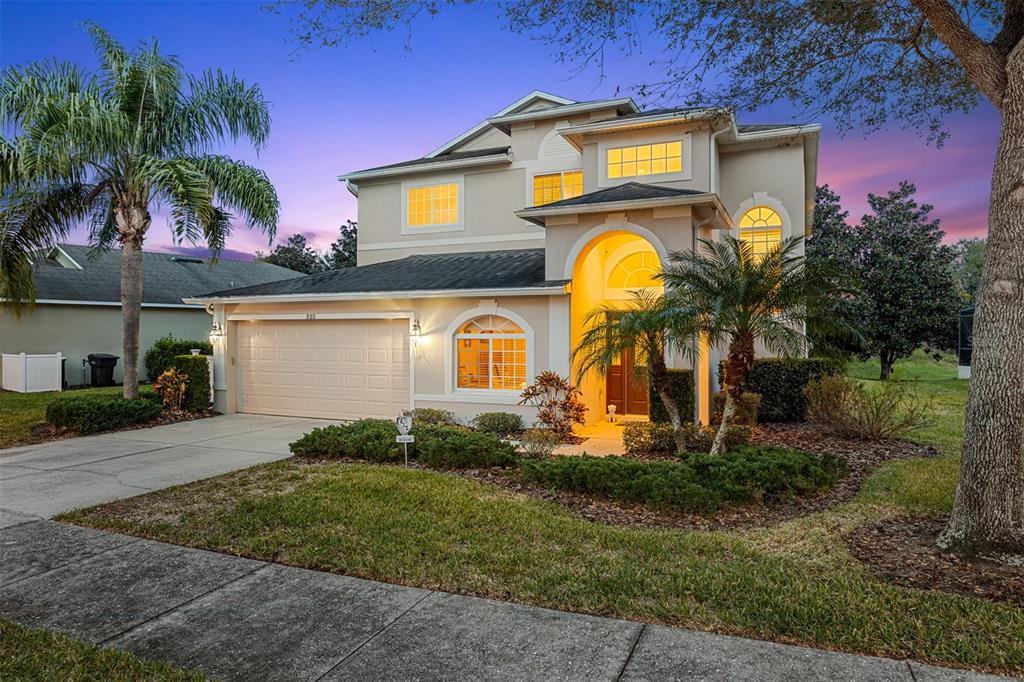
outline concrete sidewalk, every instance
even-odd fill
[[[200,670],[212,676],[232,680],[323,680],[464,679],[539,680],[866,680],[937,681],[998,679],[908,662],[837,653],[537,608],[380,583],[196,550],[0,512],[0,616],[28,626],[58,631],[79,639]]]
[[[198,420],[0,450],[0,507],[19,514],[37,517],[50,517],[60,513],[222,474],[289,456],[288,444],[315,427],[331,423],[323,420],[239,414],[233,414]]]

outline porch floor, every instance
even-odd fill
[[[619,455],[624,453],[622,433],[624,424],[631,421],[647,421],[646,417],[639,417],[627,416],[618,418],[614,424],[604,420],[579,427],[573,431],[584,440],[577,444],[564,444],[555,449],[554,454],[559,455],[580,455],[584,454],[598,456]]]

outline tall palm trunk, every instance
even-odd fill
[[[1001,134],[992,180],[986,256],[973,324],[972,370],[966,413],[959,482],[951,518],[938,543],[941,547],[968,555],[1005,552],[1024,553],[1024,367],[1024,41],[1019,42],[1007,61],[1007,83],[1001,110]]]
[[[752,370],[754,361],[754,337],[750,334],[742,334],[733,337],[730,342],[728,357],[725,365],[723,381],[726,395],[721,424],[713,442],[711,450],[711,455],[719,455],[724,453],[727,433],[732,425],[737,405],[741,399],[744,387]]]
[[[143,290],[143,272],[142,247],[144,236],[151,222],[151,216],[145,207],[127,207],[116,212],[116,218],[120,232],[122,248],[121,295],[123,330],[123,351],[122,355],[123,379],[123,398],[130,399],[138,397],[138,366],[140,321]]]
[[[663,353],[659,354],[655,353],[650,361],[650,375],[651,387],[661,401],[667,413],[674,432],[674,437],[678,450],[684,450],[686,443],[682,427],[683,421],[679,408],[671,392],[671,385],[668,372]]]

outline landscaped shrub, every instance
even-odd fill
[[[534,383],[522,392],[520,404],[528,404],[537,408],[537,422],[558,435],[562,441],[571,441],[574,437],[572,430],[574,425],[583,423],[587,408],[583,401],[581,392],[566,379],[551,371],[545,371],[537,376]]]
[[[807,400],[804,394],[804,390],[809,381],[820,376],[842,374],[843,368],[841,361],[829,358],[756,358],[745,390],[761,395],[761,400],[758,410],[758,421],[762,423],[800,421],[805,419]]]
[[[663,461],[642,461],[617,456],[601,457],[577,456],[522,462],[520,471],[523,479],[557,490],[576,492],[619,501],[642,504],[653,508],[705,513],[713,512],[723,506],[755,502],[770,502],[823,489],[833,484],[841,471],[840,462],[831,456],[820,461],[811,454],[782,448],[766,448],[746,447],[718,456],[696,453],[687,454],[679,462]]]
[[[743,392],[737,405],[733,420],[733,424],[757,425],[758,414],[761,397],[758,393]],[[720,424],[725,405],[726,395],[724,391],[720,391],[713,396],[712,414],[711,418],[712,424]]]
[[[160,396],[163,406],[174,411],[180,411],[188,388],[189,377],[185,374],[172,367],[160,374],[153,386],[154,391]]]
[[[201,412],[210,408],[210,372],[208,355],[181,355],[174,358],[174,369],[188,377],[184,398],[182,402],[182,408],[191,412]]]
[[[911,431],[931,422],[932,403],[907,390],[901,383],[893,381],[882,382],[870,391],[861,383],[844,375],[821,376],[810,382],[805,390],[808,401],[808,418],[823,428],[840,436],[869,440],[878,440],[902,437]]]
[[[119,396],[101,395],[68,395],[56,398],[48,406],[46,412],[46,420],[54,426],[71,430],[81,434],[86,434],[117,429],[154,420],[162,412],[161,403],[150,398],[140,398],[127,400]]]
[[[364,459],[375,462],[398,461],[403,457],[402,445],[397,443],[395,439],[399,432],[394,422],[384,419],[363,419],[344,425],[332,425],[316,428],[289,445],[290,449],[294,455],[313,457],[348,457]]]
[[[458,424],[458,420],[453,412],[445,410],[433,408],[420,407],[409,410],[403,412],[404,415],[413,417],[413,425],[432,425],[453,426]]]
[[[178,339],[168,336],[159,339],[147,350],[144,356],[144,361],[149,381],[154,381],[165,371],[174,365],[174,359],[178,356],[190,354],[192,349],[199,349],[202,355],[213,355],[212,344],[207,340],[200,340]]]
[[[675,433],[671,424],[646,422],[626,422],[622,428],[623,444],[625,452],[629,454],[672,454],[678,450],[675,440]]]
[[[523,419],[519,414],[503,412],[489,412],[477,415],[473,420],[473,424],[476,429],[480,431],[505,437],[517,434],[523,429]]]
[[[670,392],[679,409],[681,418],[684,422],[693,422],[695,405],[694,378],[693,371],[689,369],[669,369]],[[665,423],[669,421],[668,414],[659,396],[654,391],[650,389],[649,406],[649,417],[652,422]]]
[[[493,434],[452,427],[435,427],[417,434],[417,455],[421,463],[432,468],[443,469],[471,469],[513,466],[517,460],[514,446]]]
[[[547,429],[535,428],[524,431],[520,438],[521,452],[522,456],[533,459],[546,458],[551,457],[555,449],[561,442],[561,438],[555,433]]]

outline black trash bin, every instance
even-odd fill
[[[87,355],[88,362],[91,368],[91,374],[90,381],[92,386],[110,386],[114,385],[113,376],[114,369],[119,359],[119,356],[101,353]]]

